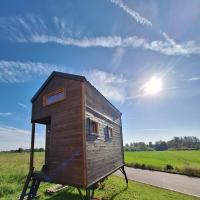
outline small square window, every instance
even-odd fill
[[[88,134],[93,135],[99,136],[98,135],[98,123],[92,120],[90,120],[90,133]]]
[[[105,129],[105,138],[108,139],[112,138],[113,136],[113,131],[111,127],[107,126]]]
[[[108,127],[108,134],[109,138],[112,138],[113,136],[113,132],[111,127]]]

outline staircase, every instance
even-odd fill
[[[26,180],[25,184],[20,197],[19,200],[31,200],[35,198],[40,184],[40,180],[38,180],[35,176],[34,178],[34,173],[29,173]]]

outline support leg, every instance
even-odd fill
[[[125,171],[124,166],[120,168],[120,170],[124,175],[127,185],[128,185],[128,179]]]
[[[80,198],[81,200],[85,200],[85,199],[80,189],[81,188],[77,188],[77,189],[79,193]]]
[[[36,197],[38,189],[39,189],[40,184],[40,180],[36,180],[35,187],[34,185],[33,195],[32,195],[34,199]]]
[[[34,150],[35,136],[35,124],[33,121],[32,126],[31,141],[30,157],[30,167],[29,172],[32,173],[33,173],[34,167],[33,165],[34,161]]]
[[[81,188],[77,188],[77,189],[79,193],[80,199],[83,200],[92,200],[94,198],[94,194],[95,188],[89,189],[84,190],[86,191],[86,193],[85,198],[83,195],[80,189]]]
[[[90,191],[90,189],[86,189],[86,200],[91,200]]]
[[[94,194],[95,188],[92,189],[91,199],[95,198],[94,197]]]

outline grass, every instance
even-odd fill
[[[147,151],[143,152],[125,152],[125,163],[129,166],[146,169],[151,169],[155,170],[172,172],[177,173],[184,174],[192,176],[199,176],[200,178],[200,151]]]
[[[131,180],[127,189],[124,179],[114,176],[110,176],[106,182],[105,187],[102,191],[100,189],[95,192],[95,196],[101,198],[105,200],[151,200],[185,200],[200,199],[197,198],[158,188],[143,184],[132,181]],[[29,155],[28,153],[0,153],[0,200],[13,200],[18,198],[21,191],[28,171]],[[45,190],[53,184],[42,183],[39,192],[39,200],[63,200],[67,199],[72,200],[77,200],[79,199],[77,190],[71,187],[68,189],[64,190],[53,195],[49,195],[45,194]],[[36,168],[40,169],[42,164],[43,158],[44,153],[36,153]]]

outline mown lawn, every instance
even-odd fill
[[[185,200],[200,199],[193,197],[189,196],[166,190],[161,189],[147,185],[138,183],[131,180],[127,189],[124,179],[115,176],[111,176],[106,182],[104,190],[97,190],[95,194],[96,197],[99,197],[105,200],[141,200]],[[29,153],[0,153],[0,200],[15,200],[18,198],[21,191],[27,174],[29,158]],[[40,188],[39,193],[39,199],[44,200],[78,200],[78,193],[76,189],[70,187],[70,188],[50,196],[44,193],[46,189],[53,185],[43,183]],[[36,165],[38,170],[40,168],[43,160],[43,153],[36,153]]]
[[[154,169],[162,171],[168,171],[165,169],[166,165],[170,165],[174,168],[172,170],[168,170],[177,173],[181,173],[189,175],[200,176],[200,151],[146,151],[144,152],[125,152],[125,163],[130,166],[141,167],[143,168]]]

